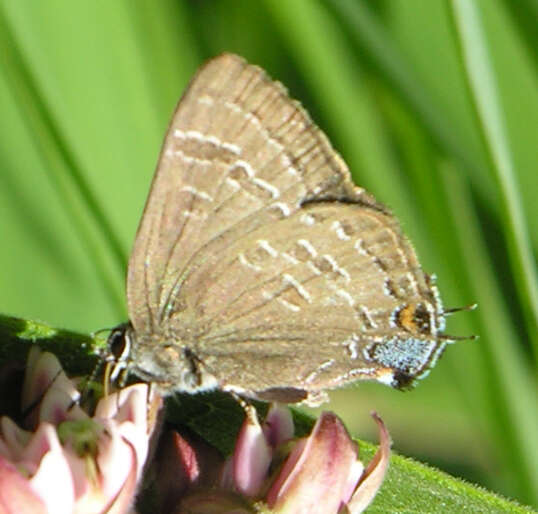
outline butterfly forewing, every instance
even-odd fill
[[[179,103],[166,136],[155,176],[130,261],[127,290],[131,320],[137,330],[148,330],[149,324],[159,325],[166,311],[173,310],[173,298],[181,287],[182,274],[188,266],[195,265],[206,244],[218,238],[230,240],[259,225],[270,222],[279,211],[295,211],[306,199],[322,195],[339,194],[342,189],[352,189],[347,168],[302,108],[290,99],[280,83],[271,81],[262,70],[233,55],[223,55],[207,63],[196,75]],[[356,195],[364,197],[364,201],[372,201],[360,188],[353,188]]]
[[[283,86],[237,56],[223,55],[208,62],[196,75],[177,107],[167,134],[130,261],[127,287],[130,318],[139,342],[158,336],[186,347],[215,377],[220,387],[253,393],[271,389],[319,390],[361,377],[379,377],[390,370],[394,356],[374,357],[375,345],[385,341],[430,341],[421,366],[426,366],[440,346],[434,339],[440,326],[441,307],[428,277],[421,270],[412,247],[402,235],[396,219],[362,189],[353,185],[345,164],[299,104],[289,98]],[[241,371],[248,357],[259,356],[259,362],[249,373]],[[417,362],[408,366],[410,376],[419,374]],[[420,311],[420,326],[415,318]]]

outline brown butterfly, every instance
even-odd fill
[[[347,166],[303,108],[289,97],[283,85],[270,79],[262,69],[226,53],[207,62],[194,77],[178,105],[168,130],[128,266],[127,293],[130,322],[117,328],[110,336],[111,347],[120,343],[126,351],[117,366],[155,384],[164,392],[196,392],[215,388],[263,400],[317,404],[325,399],[325,391],[361,379],[372,379],[401,388],[428,372],[451,337],[442,334],[446,316],[432,278],[422,271],[414,249],[402,233],[397,219],[369,193],[353,184]]]

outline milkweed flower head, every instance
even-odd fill
[[[309,435],[301,438],[293,438],[294,424],[290,409],[281,405],[272,405],[263,423],[259,423],[255,410],[249,407],[235,445],[234,453],[223,462],[214,457],[208,461],[206,445],[189,437],[184,437],[176,432],[169,436],[166,450],[161,452],[161,470],[166,468],[171,476],[182,477],[175,481],[169,482],[162,494],[167,500],[166,507],[159,512],[236,513],[267,512],[297,514],[327,514],[360,513],[370,504],[383,482],[390,455],[390,439],[382,420],[374,413],[373,417],[379,428],[380,446],[375,456],[365,468],[358,458],[358,445],[350,437],[342,422],[335,414],[328,412],[322,413]],[[221,469],[217,477],[214,469]]]
[[[21,514],[30,513],[75,514],[109,512],[127,512],[133,501],[148,453],[149,439],[155,423],[148,423],[147,409],[149,393],[147,384],[138,384],[123,389],[100,400],[91,416],[78,405],[79,393],[74,384],[65,374],[58,360],[53,354],[33,348],[29,356],[22,391],[21,412],[28,412],[21,427],[7,416],[0,417],[0,512]],[[160,398],[152,397],[155,405],[160,403]]]

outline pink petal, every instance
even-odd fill
[[[118,393],[119,398],[120,410],[115,418],[118,422],[127,421],[131,422],[138,426],[146,426],[148,415],[148,406],[150,398],[150,388],[148,384],[140,383],[120,390]]]
[[[233,456],[233,471],[234,481],[237,491],[249,497],[253,497],[259,493],[264,480],[266,478],[272,457],[271,449],[268,444],[258,421],[255,409],[253,407],[249,407],[239,434]]]
[[[136,452],[136,459],[138,464],[137,475],[139,479],[148,454],[150,434],[155,426],[155,419],[152,423],[152,427],[148,427],[148,411],[149,389],[148,384],[135,384],[100,400],[96,408],[95,417],[104,420],[105,424],[113,420],[119,435],[127,442],[133,446]],[[154,394],[150,405],[158,409],[162,404],[162,399]]]
[[[356,460],[350,470],[346,486],[344,490],[343,497],[343,503],[347,503],[351,498],[356,488],[358,483],[364,472],[364,466],[360,460]]]
[[[44,455],[50,451],[61,452],[62,450],[55,428],[50,423],[41,423],[38,427],[37,431],[32,435],[27,444],[21,452],[19,458],[21,460],[25,460],[39,464]]]
[[[37,384],[45,379],[38,380],[37,375],[42,374],[42,370],[36,367],[37,362],[42,353],[41,349],[37,346],[33,346],[28,353],[25,374],[21,396],[21,404],[22,410],[26,410],[28,406],[35,402],[43,393],[45,389],[45,385],[39,385]],[[57,368],[46,381],[48,384],[59,370]]]
[[[89,419],[88,415],[74,402],[71,393],[60,387],[55,382],[47,391],[43,397],[39,405],[39,421],[43,421],[58,425],[64,421],[69,420]]]
[[[389,434],[383,422],[374,411],[372,416],[378,425],[379,433],[380,445],[378,450],[368,465],[363,474],[356,490],[347,506],[351,514],[357,514],[363,512],[373,500],[382,483],[389,464],[391,443]]]
[[[66,376],[57,358],[49,352],[42,352],[36,347],[31,349],[28,358],[28,363],[23,385],[21,406],[23,411],[27,409],[35,403],[40,401],[47,391],[52,387],[64,391],[72,400],[76,400],[80,396],[79,393],[71,381]],[[31,426],[37,423],[37,413],[31,410]]]
[[[278,475],[274,481],[267,495],[267,503],[272,506],[277,500],[286,481],[301,458],[308,441],[308,438],[302,438],[295,441],[293,448]]]
[[[0,441],[0,453],[4,456],[12,460],[19,460],[23,451],[32,436],[33,433],[23,430],[8,417],[2,417],[0,420],[0,433],[2,434],[2,438]]]
[[[136,466],[131,466],[129,472],[123,485],[118,494],[114,499],[111,505],[106,508],[106,514],[123,514],[130,512],[129,508],[133,503],[135,497],[138,480],[136,469]],[[131,448],[132,453],[131,458],[136,459],[134,448]]]
[[[145,429],[146,427],[145,422],[143,428],[131,422],[126,421],[119,424],[117,428],[118,433],[122,438],[124,442],[129,444],[135,449],[137,464],[137,475],[139,479],[142,474],[142,470],[145,464],[148,453],[150,436]]]
[[[72,514],[74,506],[74,486],[69,465],[61,448],[59,446],[52,449],[43,456],[36,474],[29,480],[32,488],[42,500],[46,506],[48,512],[58,514]]]
[[[294,424],[290,409],[286,406],[276,403],[272,403],[269,408],[268,412],[263,425],[263,431],[267,441],[272,448],[275,448],[284,442],[292,438],[294,434]]]
[[[92,479],[89,476],[88,463],[84,457],[81,457],[76,454],[73,449],[68,446],[64,451],[65,456],[70,468],[72,477],[75,501],[80,503],[80,498],[81,498],[89,494],[93,487]]]
[[[0,513],[5,514],[47,514],[46,507],[39,497],[32,489],[27,479],[19,473],[13,464],[0,456]]]
[[[95,418],[114,419],[119,422],[124,421],[131,421],[138,424],[146,423],[147,417],[147,407],[149,396],[149,389],[147,384],[139,383],[122,389],[117,392],[103,398],[99,401],[95,411]]]
[[[135,449],[121,434],[116,424],[112,422],[109,422],[106,429],[99,438],[98,442],[97,461],[97,466],[100,472],[100,485],[106,497],[111,498],[117,495],[127,478],[133,466],[138,478],[138,464]]]
[[[310,436],[296,445],[267,495],[267,504],[276,512],[322,514],[337,512],[342,504],[348,485],[349,477],[357,459],[357,446],[351,439],[339,418],[333,414],[325,412],[321,414]]]

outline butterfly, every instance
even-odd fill
[[[179,103],[168,128],[128,266],[127,296],[130,321],[114,330],[109,337],[110,347],[122,347],[123,357],[116,363],[126,372],[153,383],[164,393],[191,392],[218,389],[261,400],[318,404],[326,399],[326,391],[358,380],[371,379],[402,389],[426,373],[434,364],[448,342],[455,338],[443,334],[446,315],[432,277],[422,271],[412,244],[405,237],[396,218],[368,192],[354,184],[346,164],[300,104],[290,98],[284,86],[238,56],[225,53],[207,62],[195,75]]]

